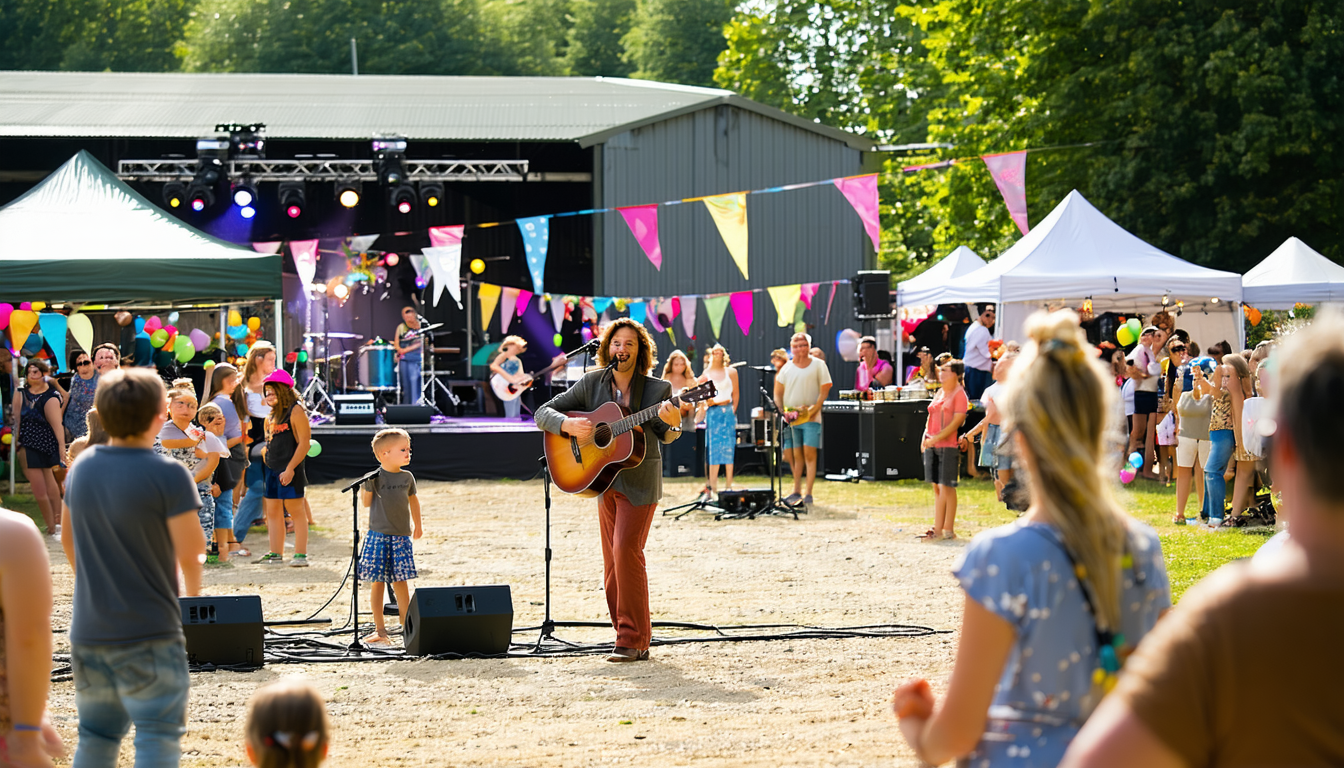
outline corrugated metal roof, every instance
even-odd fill
[[[0,71],[0,136],[191,138],[209,134],[217,122],[265,123],[270,138],[365,139],[380,131],[424,140],[470,140],[577,141],[587,146],[619,132],[683,113],[726,103],[745,108],[864,149],[872,145],[865,139],[761,105],[723,90],[614,78],[477,77],[270,74],[106,73]]]

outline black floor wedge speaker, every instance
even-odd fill
[[[188,661],[192,664],[263,666],[264,635],[261,598],[257,595],[181,597],[180,604]]]
[[[509,650],[512,633],[513,609],[510,587],[505,585],[454,587],[422,587],[415,590],[408,609],[404,637],[404,646],[407,656],[426,656],[447,653],[464,654],[503,654]]]
[[[402,405],[388,404],[384,414],[384,420],[386,424],[395,425],[424,425],[430,423],[434,410],[430,405]]]

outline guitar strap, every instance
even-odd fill
[[[641,374],[634,377],[632,384],[632,389],[630,403],[632,412],[637,412],[644,407],[643,398],[645,380],[646,376]]]

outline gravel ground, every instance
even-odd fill
[[[654,646],[651,662],[616,666],[598,656],[446,661],[273,665],[252,673],[194,673],[183,766],[246,765],[241,738],[248,696],[261,684],[284,675],[304,675],[326,696],[334,730],[329,765],[518,766],[674,765],[817,766],[916,765],[889,712],[890,691],[907,676],[927,676],[941,691],[954,659],[956,636],[952,633],[900,638],[820,639]],[[804,517],[715,522],[708,513],[656,517],[647,547],[653,620],[719,624],[799,624],[831,627],[899,623],[951,630],[960,624],[961,595],[948,571],[963,543],[921,544],[884,502],[865,507],[859,485],[841,493],[820,483],[817,506]],[[421,482],[425,537],[415,544],[420,586],[510,584],[517,627],[536,626],[543,618],[545,521],[541,482]],[[267,620],[306,617],[331,596],[347,567],[350,545],[350,506],[334,486],[309,487],[315,522],[309,569],[265,569],[251,564],[206,568],[205,594],[261,594]],[[591,500],[557,494],[554,498],[552,615],[558,621],[607,621],[595,507]],[[51,545],[61,645],[69,621],[72,580],[59,545]],[[54,685],[51,709],[69,748],[76,740],[72,682]],[[612,630],[560,628],[556,635],[568,640],[609,644]],[[350,611],[347,591],[322,614],[341,625]],[[694,495],[693,481],[669,481],[667,502]],[[685,637],[689,634],[655,630],[656,637]],[[120,764],[132,765],[129,738]],[[519,634],[516,642],[535,640],[535,633]],[[264,534],[253,533],[248,543],[260,545]]]

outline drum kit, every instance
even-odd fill
[[[314,374],[303,391],[303,397],[314,411],[334,413],[335,406],[331,396],[335,391],[366,391],[393,403],[400,402],[402,392],[395,345],[379,339],[363,344],[355,350],[332,351],[331,344],[364,338],[356,334],[344,332],[311,332],[303,334],[306,342],[320,340],[327,356],[313,358]],[[440,377],[448,373],[436,371],[435,357],[440,354],[460,354],[459,347],[433,347],[433,332],[445,324],[437,323],[425,325],[406,334],[408,339],[423,337],[430,352],[423,370],[421,389],[417,402],[428,404],[435,408],[435,387],[456,406],[461,402]],[[354,379],[350,376],[349,365],[352,357],[355,361]]]

